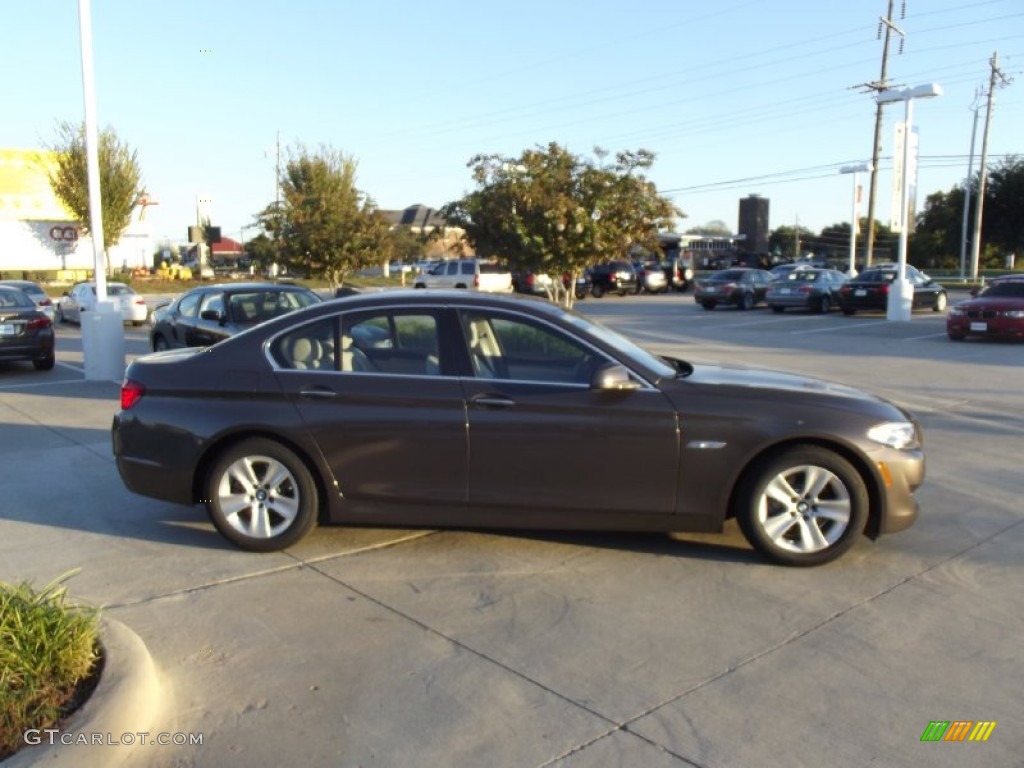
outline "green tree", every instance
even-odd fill
[[[1005,159],[990,172],[986,189],[986,198],[983,213],[983,240],[996,247],[995,259],[1000,261],[1009,253],[1015,253],[1024,258],[1024,173],[1024,160],[1016,156],[1012,156]],[[1003,263],[997,263],[995,267],[1003,267]]]
[[[136,152],[118,138],[113,129],[107,128],[98,133],[98,149],[104,254],[117,243],[131,222],[132,213],[140,198],[146,194],[141,179],[141,171]],[[91,222],[90,217],[85,128],[84,124],[75,125],[65,121],[57,124],[58,139],[50,149],[56,154],[56,163],[48,178],[54,193],[71,212],[86,233],[90,233]]]
[[[307,271],[313,276],[327,279],[333,289],[339,288],[350,273],[371,264],[388,260],[393,252],[388,235],[389,226],[368,196],[356,188],[356,161],[352,158],[325,146],[316,154],[301,146],[291,150],[280,183],[282,199],[280,205],[271,205],[258,216],[263,227],[273,238],[277,260],[294,270]]]
[[[815,236],[812,231],[804,227],[799,227],[783,225],[770,232],[768,243],[769,249],[773,254],[778,254],[781,258],[791,260],[801,258],[805,252],[812,251],[813,241]]]
[[[908,238],[908,261],[916,266],[926,269],[933,268],[951,269],[959,266],[963,229],[963,215],[964,191],[962,187],[955,187],[947,192],[936,192],[928,196],[923,210],[917,214],[914,234]]]
[[[655,249],[658,229],[671,229],[675,217],[684,215],[667,199],[659,195],[655,186],[642,173],[653,165],[654,155],[646,150],[619,152],[611,165],[604,162],[608,153],[597,147],[594,160],[583,159],[555,143],[524,151],[520,156],[476,155],[468,163],[478,188],[460,200],[448,203],[440,211],[449,224],[463,228],[467,239],[479,255],[505,258],[517,267],[559,276],[566,272],[572,279],[594,262],[623,256],[633,244]],[[573,292],[566,292],[566,306],[572,306]]]

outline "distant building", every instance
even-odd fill
[[[769,199],[753,194],[739,201],[739,216],[738,233],[744,236],[744,245],[747,250],[757,253],[767,253],[769,249]]]
[[[453,253],[467,253],[469,249],[467,244],[463,243],[464,232],[461,228],[449,226],[438,210],[421,204],[415,204],[401,210],[379,210],[392,229],[399,227],[407,228],[416,235],[429,235],[439,230],[444,234],[425,247],[425,252],[433,256],[446,256]]]
[[[89,236],[82,233],[80,224],[54,194],[49,182],[49,175],[56,162],[54,153],[42,150],[0,149],[0,272],[9,277],[42,273],[60,279],[76,279],[94,267],[93,248]],[[148,266],[151,240],[147,225],[142,219],[143,206],[118,243],[110,248],[108,259],[111,268]]]

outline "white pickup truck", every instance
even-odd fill
[[[509,293],[513,290],[511,272],[509,268],[499,263],[472,258],[444,261],[438,264],[429,271],[417,275],[414,284],[414,288],[461,288],[500,293]]]

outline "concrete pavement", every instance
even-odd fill
[[[863,318],[701,312],[687,295],[587,301],[580,308],[662,350],[697,359],[725,359],[813,373],[878,391],[913,408],[925,426],[930,462],[919,523],[904,533],[861,543],[837,563],[811,570],[767,566],[751,552],[733,526],[722,536],[660,536],[328,528],[317,531],[289,552],[258,555],[237,551],[217,536],[200,511],[133,496],[122,488],[110,455],[109,425],[119,397],[116,383],[81,381],[74,329],[61,329],[58,370],[46,375],[16,367],[0,370],[0,475],[0,580],[45,582],[73,567],[70,592],[134,631],[147,647],[159,678],[159,710],[149,732],[203,743],[118,746],[113,751],[128,766],[695,766],[836,765],[1019,766],[1024,749],[1024,579],[1024,514],[1019,456],[1024,429],[1024,345],[946,343],[934,316],[894,325]],[[922,733],[933,720],[996,721],[985,743],[921,743]],[[94,746],[67,747],[83,765]],[[129,333],[129,352],[143,352],[142,335]],[[643,457],[623,460],[642,477]]]

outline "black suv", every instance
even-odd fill
[[[592,287],[591,292],[596,299],[609,292],[616,292],[621,296],[637,292],[638,280],[636,272],[632,264],[627,261],[611,261],[593,266],[590,271]]]

